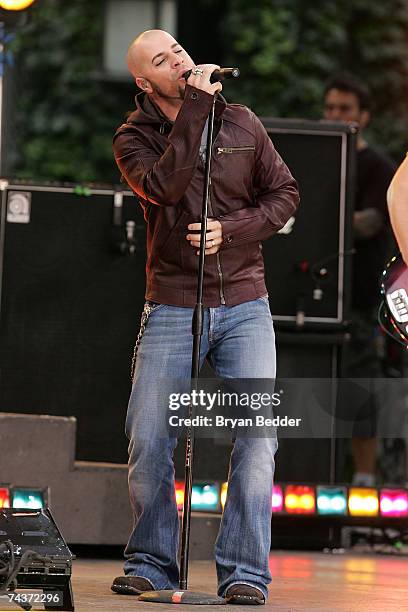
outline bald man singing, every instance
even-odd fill
[[[158,431],[169,404],[159,379],[183,381],[189,391],[192,347],[192,317],[196,299],[199,236],[206,155],[212,155],[210,211],[205,244],[204,311],[201,363],[207,358],[218,376],[225,378],[274,379],[276,370],[274,330],[265,283],[261,242],[280,230],[295,212],[299,198],[296,183],[259,120],[246,106],[228,104],[220,94],[222,84],[209,82],[217,64],[196,65],[181,45],[167,32],[154,30],[141,33],[128,50],[128,67],[142,93],[136,97],[136,109],[114,135],[114,155],[119,168],[143,208],[147,226],[146,300],[133,358],[133,382],[126,420],[126,433],[129,439],[129,489],[135,524],[125,551],[125,575],[115,579],[111,588],[116,592],[136,595],[147,590],[178,589],[179,573],[178,559],[179,521],[175,497],[173,454],[178,438],[160,436]],[[236,604],[263,604],[268,596],[272,489],[277,439],[275,435],[267,437],[237,437],[231,454],[228,481],[228,494],[215,547],[219,595]],[[208,116],[215,97],[214,146],[207,152]]]

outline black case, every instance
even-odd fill
[[[354,202],[357,125],[316,121],[273,119],[264,118],[263,123],[276,148],[298,182],[302,201],[289,234],[282,231],[263,244],[266,272],[266,278],[274,320],[279,327],[292,328],[303,322],[303,328],[337,330],[346,327],[348,322],[351,284],[352,245],[352,218]],[[326,270],[326,276],[318,275],[321,270]],[[322,299],[315,299],[320,289]]]

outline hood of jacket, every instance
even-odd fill
[[[175,123],[164,115],[158,105],[154,103],[150,96],[144,92],[141,92],[135,96],[136,109],[127,116],[126,123],[137,125],[160,125],[160,129],[161,133],[168,133],[172,128]],[[228,105],[223,95],[218,94],[215,105],[215,118],[219,119]]]

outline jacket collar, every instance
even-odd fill
[[[136,110],[128,116],[127,122],[135,124],[160,124],[160,133],[169,133],[173,126],[174,122],[167,118],[160,109],[144,91],[135,96]],[[225,98],[221,95],[218,95],[215,106],[215,118],[218,120],[223,113],[227,105]]]

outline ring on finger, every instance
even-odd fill
[[[199,68],[195,68],[193,71],[194,76],[195,75],[200,75],[200,77],[203,73],[203,70]]]

